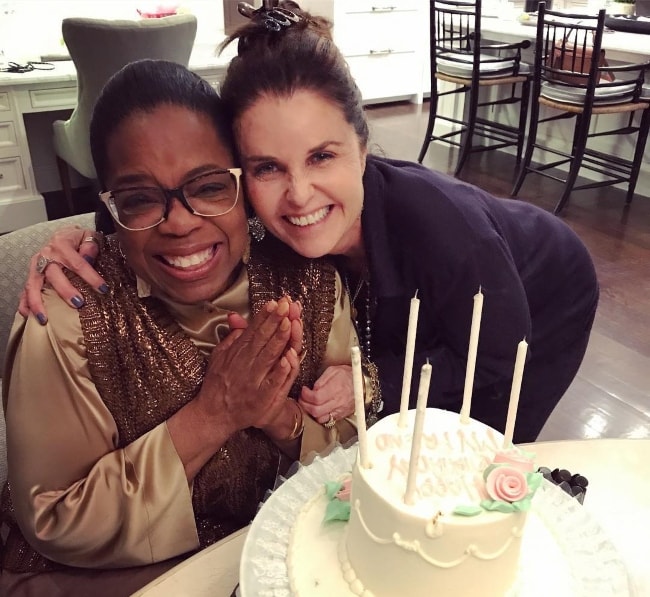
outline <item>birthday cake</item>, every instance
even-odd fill
[[[406,411],[401,422],[399,413],[386,417],[367,430],[366,454],[359,454],[351,473],[350,519],[338,542],[338,565],[347,594],[367,597],[480,595],[484,597],[501,597],[509,593],[516,581],[521,541],[532,496],[542,480],[530,457],[511,445],[504,448],[504,437],[493,429],[468,417],[464,422],[457,413],[430,408],[423,411],[417,443],[419,453],[413,458],[412,449],[416,411]],[[292,594],[304,596],[315,594],[311,576],[304,574],[304,553],[296,553],[295,545],[304,545],[303,535],[313,533],[315,518],[324,517],[326,497],[320,493],[304,505],[291,531],[287,555],[287,571]],[[318,558],[318,551],[313,551],[308,558]]]

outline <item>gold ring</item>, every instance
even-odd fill
[[[48,258],[41,254],[39,254],[35,267],[38,274],[44,274],[48,266],[52,263],[56,263],[55,260]]]
[[[97,238],[95,236],[89,235],[91,236],[86,236],[81,242],[82,244],[88,242],[92,242],[98,245],[99,247],[99,242]]]
[[[323,425],[324,427],[328,429],[332,429],[336,425],[336,421],[331,411],[329,414],[329,419]]]

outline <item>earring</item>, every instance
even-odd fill
[[[248,219],[248,227],[250,236],[254,239],[259,242],[263,240],[265,236],[266,230],[262,222],[258,216],[254,216]]]

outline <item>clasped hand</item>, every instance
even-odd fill
[[[302,343],[301,305],[284,296],[278,301],[269,301],[245,328],[237,327],[239,315],[230,315],[231,327],[236,327],[212,352],[202,387],[196,399],[207,416],[214,417],[228,424],[232,432],[249,427],[256,427],[265,431],[273,438],[287,437],[288,433],[282,433],[282,429],[291,431],[293,416],[287,409],[287,395],[298,374],[300,365],[299,353]]]

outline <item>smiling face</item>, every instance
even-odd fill
[[[191,304],[211,299],[222,293],[231,283],[247,244],[246,218],[241,195],[237,204],[229,213],[215,217],[193,216],[176,198],[172,202],[167,219],[154,228],[140,231],[129,231],[117,226],[117,234],[126,259],[137,275],[174,301]],[[221,141],[211,120],[204,115],[178,106],[162,105],[150,112],[136,112],[123,121],[107,139],[107,154],[111,156],[105,183],[109,190],[139,186],[177,187],[207,171],[234,166],[232,153]]]
[[[334,254],[355,257],[362,252],[361,224],[360,219],[364,194],[362,182],[366,153],[352,125],[346,121],[339,107],[315,92],[300,90],[288,97],[263,95],[244,111],[236,123],[235,132],[242,159],[248,196],[257,214],[272,233],[303,256],[312,257]]]

